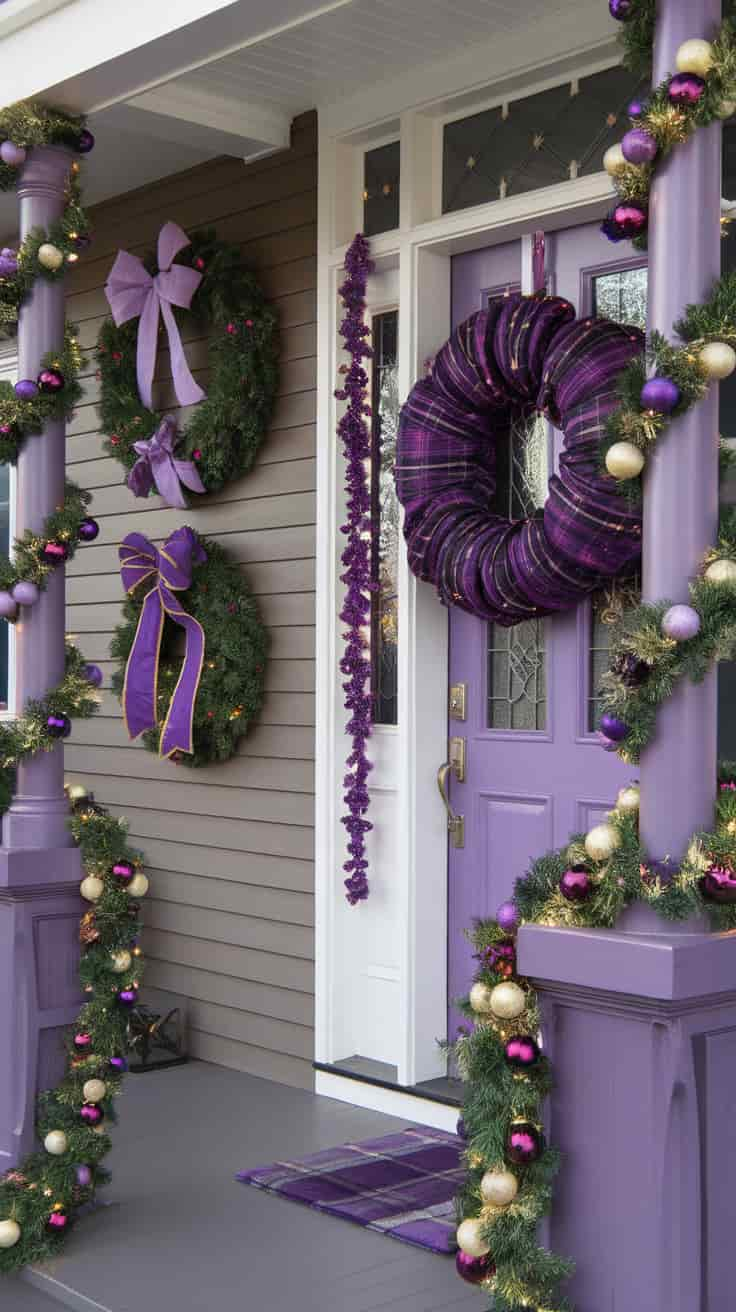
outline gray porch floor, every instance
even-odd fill
[[[424,1312],[459,1312],[479,1307],[478,1293],[458,1280],[452,1259],[426,1253],[235,1182],[237,1170],[391,1131],[405,1122],[198,1061],[184,1067],[128,1077],[120,1107],[121,1123],[113,1130],[112,1183],[104,1193],[109,1204],[78,1223],[63,1256],[47,1266],[25,1273],[35,1288],[9,1281],[0,1285],[1,1312],[50,1312],[61,1303],[80,1312]]]

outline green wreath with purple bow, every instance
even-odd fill
[[[279,344],[277,314],[266,300],[253,274],[243,265],[238,247],[218,240],[213,231],[197,232],[190,237],[175,223],[166,222],[159,235],[156,254],[143,259],[126,251],[118,251],[105,288],[112,313],[100,330],[96,352],[101,390],[99,411],[107,451],[125,466],[127,483],[136,497],[158,492],[170,506],[186,506],[183,488],[196,494],[219,491],[225,483],[250,471],[271,420],[279,379]],[[193,377],[182,338],[209,338],[207,393]],[[154,409],[152,392],[159,348],[166,348],[170,363],[170,404],[161,411]],[[181,406],[195,406],[187,426],[181,431],[176,417],[165,411]]]
[[[128,534],[119,550],[122,582],[127,594],[123,622],[112,635],[111,654],[118,667],[112,677],[112,689],[121,699],[126,727],[131,738],[141,737],[146,748],[174,761],[197,767],[229,759],[262,707],[268,638],[241,571],[220,545],[184,526],[157,547],[141,533]]]

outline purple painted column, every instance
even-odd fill
[[[650,602],[667,598],[679,603],[688,602],[688,586],[706,549],[716,542],[718,518],[718,386],[712,386],[706,399],[672,424],[668,433],[648,460],[644,492],[643,560],[643,599]],[[706,299],[720,273],[721,127],[718,123],[696,133],[689,143],[676,149],[654,181],[651,198],[648,327],[672,339],[672,326],[688,304]],[[693,832],[712,827],[716,779],[717,684],[715,668],[700,686],[684,681],[658,713],[656,736],[641,760],[641,835],[651,858],[681,857]],[[660,0],[654,63],[655,86],[675,67],[676,50],[685,39],[714,36],[720,22],[722,0]]]
[[[63,748],[59,746],[24,763],[18,771],[16,796],[3,820],[0,854],[0,1174],[33,1147],[36,1091],[56,1084],[64,1066],[63,1032],[76,1016],[81,1001],[78,976],[81,862],[67,827],[68,808],[63,795]],[[25,610],[17,627],[16,656],[17,710],[30,698],[44,693],[62,678],[64,666],[64,571],[56,572],[36,606]],[[27,439],[18,460],[16,532],[40,529],[46,516],[63,500],[65,449],[64,424],[49,423],[42,434]],[[65,182],[73,156],[65,149],[49,147],[30,151],[19,185],[22,236],[35,226],[46,227],[62,213]],[[65,286],[39,281],[21,311],[19,327],[19,377],[36,377],[42,355],[63,345]]]

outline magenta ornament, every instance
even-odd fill
[[[540,1048],[533,1037],[526,1035],[512,1037],[506,1044],[504,1052],[506,1061],[513,1069],[525,1070],[536,1064],[540,1056]]]
[[[17,612],[17,603],[10,591],[0,590],[0,618],[10,619],[14,618]]]
[[[674,381],[665,377],[654,377],[646,382],[642,388],[640,395],[640,402],[643,408],[665,414],[671,413],[680,401],[681,395],[680,389]]]
[[[697,635],[701,626],[700,616],[694,608],[687,605],[682,604],[673,606],[666,612],[662,620],[662,631],[664,635],[678,642],[690,640]]]
[[[694,106],[700,100],[705,88],[705,80],[693,73],[676,74],[669,83],[668,96],[672,103],[684,107]]]
[[[614,221],[624,237],[632,238],[642,233],[647,225],[647,212],[639,206],[628,203],[623,203],[615,207],[613,214]]]
[[[627,132],[622,139],[621,146],[625,159],[634,166],[652,162],[658,153],[658,145],[654,136],[644,128],[636,127]]]
[[[456,1269],[458,1274],[464,1281],[477,1286],[488,1280],[495,1274],[496,1268],[489,1254],[481,1257],[473,1257],[459,1249],[456,1255]]]
[[[0,158],[2,162],[11,167],[18,167],[25,162],[27,154],[26,148],[11,141],[7,140],[0,143]]]
[[[0,250],[0,279],[8,279],[13,278],[17,275],[18,269],[18,261],[16,251],[9,247],[5,247]]]
[[[80,1109],[80,1117],[88,1126],[93,1128],[101,1123],[104,1118],[104,1114],[99,1104],[95,1103],[83,1103]]]
[[[82,1032],[75,1035],[73,1041],[74,1046],[77,1052],[84,1052],[90,1049],[92,1045],[92,1036],[88,1033]]]
[[[81,1164],[75,1167],[75,1176],[77,1185],[82,1189],[86,1189],[90,1187],[92,1183],[93,1177],[91,1168],[85,1164]]]
[[[37,585],[30,581],[21,580],[11,589],[11,594],[15,602],[19,605],[30,606],[36,604],[40,596],[40,590]]]
[[[14,386],[14,391],[17,398],[24,401],[29,401],[36,398],[39,390],[36,382],[31,379],[21,379]]]
[[[496,921],[503,930],[508,933],[512,933],[517,929],[520,922],[520,915],[518,910],[513,902],[508,901],[501,904],[496,913]]]
[[[589,872],[583,867],[574,867],[565,871],[560,880],[559,887],[561,895],[569,902],[582,902],[587,900],[592,892],[592,884]]]
[[[135,867],[131,862],[122,860],[115,863],[112,868],[112,875],[125,884],[134,878],[135,872]]]
[[[49,368],[41,371],[38,376],[37,380],[38,386],[40,391],[46,394],[53,394],[62,390],[65,385],[65,379],[62,373],[57,369]]]
[[[637,99],[633,99],[629,104],[627,108],[627,116],[633,119],[641,117],[645,113],[646,107],[645,103]]]
[[[609,0],[609,12],[614,19],[621,22],[625,21],[631,16],[634,0]]]
[[[68,1217],[62,1212],[54,1212],[49,1215],[48,1224],[51,1229],[57,1231],[62,1231],[68,1226]]]
[[[606,713],[602,715],[600,722],[600,730],[608,739],[618,743],[627,737],[630,731],[628,725],[618,717],[610,713]]]
[[[104,676],[100,667],[93,663],[88,663],[83,666],[83,671],[84,676],[93,687],[100,687],[103,681]]]
[[[128,1069],[128,1064],[126,1058],[123,1056],[118,1055],[116,1056],[112,1056],[109,1060],[109,1064],[112,1070],[119,1074],[124,1074]]]
[[[699,882],[700,891],[707,900],[718,903],[727,904],[736,902],[736,872],[726,867],[712,866]]]
[[[90,153],[94,149],[95,139],[93,135],[87,128],[81,130],[77,143],[77,151],[82,154]]]
[[[78,537],[80,541],[88,543],[96,539],[99,534],[100,528],[99,524],[93,517],[89,516],[80,522],[78,529]]]
[[[529,1165],[540,1157],[544,1149],[544,1138],[540,1129],[532,1123],[524,1120],[513,1121],[509,1130],[506,1142],[506,1156],[511,1163],[521,1166]]]
[[[53,542],[46,542],[41,551],[41,556],[45,563],[53,565],[58,565],[62,564],[67,560],[69,552],[68,548],[65,543]]]

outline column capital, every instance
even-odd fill
[[[36,196],[56,197],[63,193],[71,165],[75,158],[75,154],[71,148],[60,145],[37,146],[30,150],[21,171],[16,193],[21,200]]]

